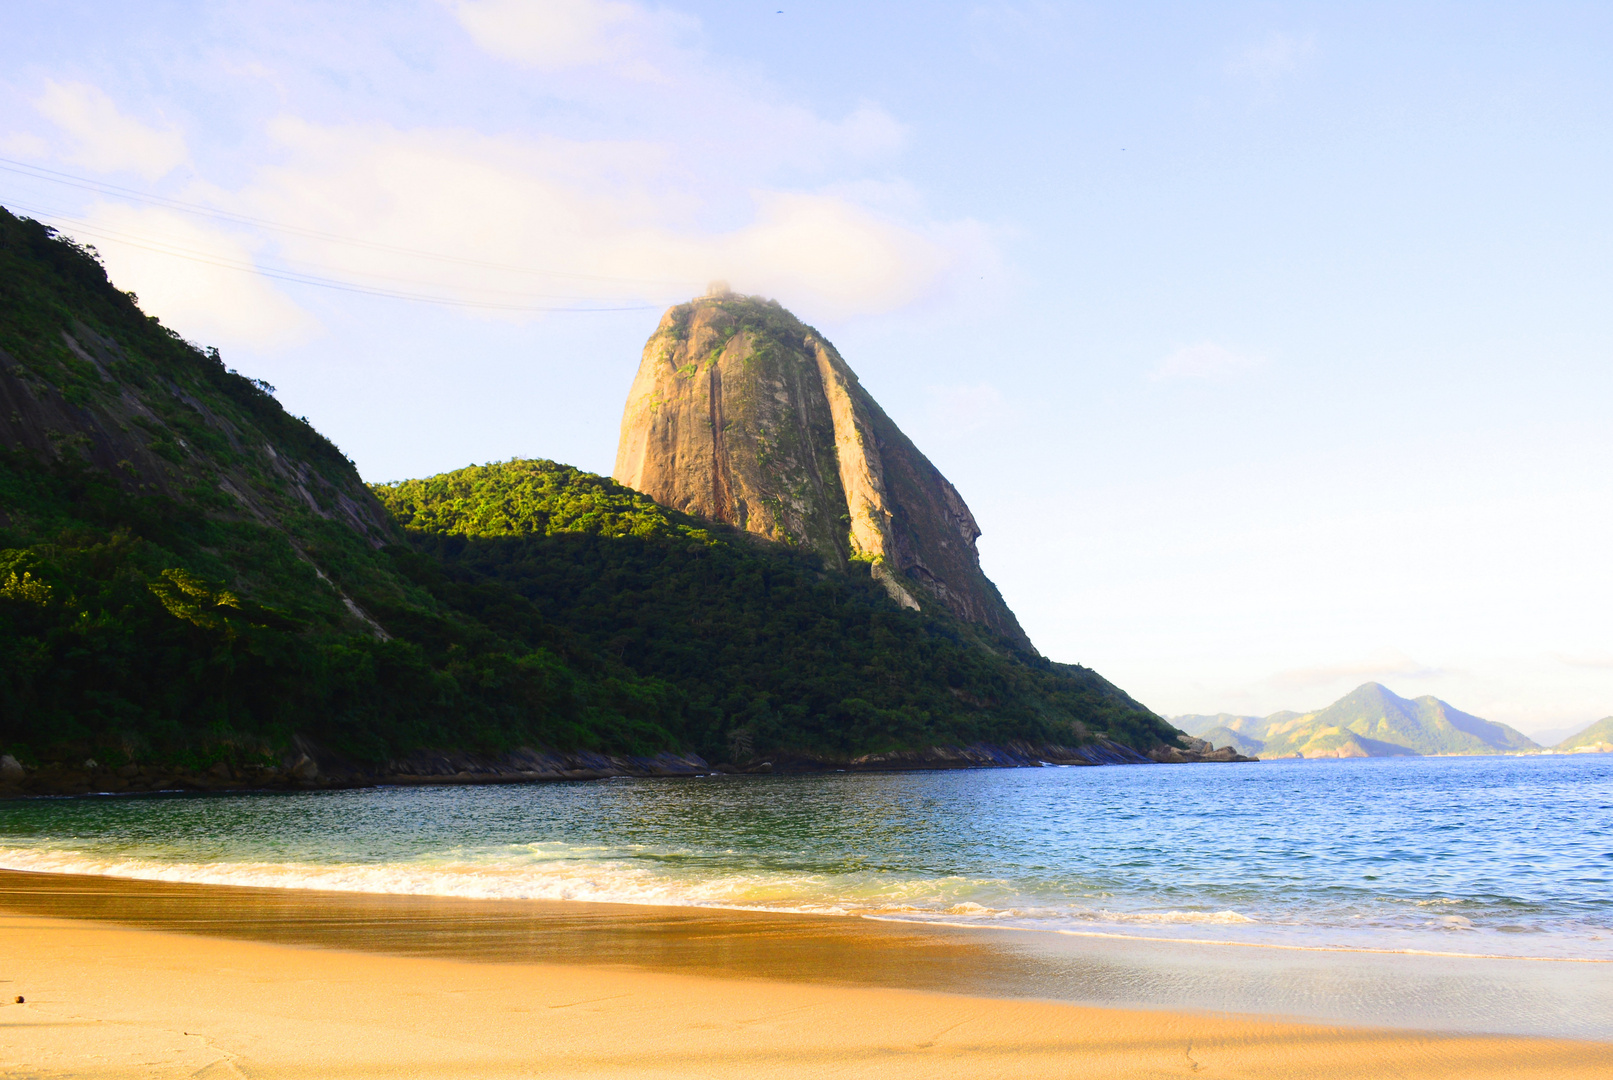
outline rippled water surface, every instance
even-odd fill
[[[793,910],[1101,934],[1288,946],[1613,960],[1613,755],[1369,760],[1160,767],[1057,768],[869,775],[737,777],[462,788],[402,788],[318,793],[74,798],[0,803],[0,866],[208,882],[489,897],[544,898]]]

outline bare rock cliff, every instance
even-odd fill
[[[677,510],[724,522],[774,541],[815,551],[833,566],[865,565],[899,603],[916,609],[938,603],[963,619],[988,626],[1027,650],[1035,651],[994,585],[981,571],[975,542],[981,531],[960,495],[877,405],[832,345],[773,301],[722,293],[670,308],[646,346],[624,413],[614,478]]]

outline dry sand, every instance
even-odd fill
[[[479,962],[245,941],[0,911],[0,1053],[0,1071],[9,1076],[136,1077],[827,1077],[1463,1077],[1605,1077],[1613,1074],[1613,1045],[1537,1039],[1438,1035],[994,999],[905,990],[717,977],[601,965]]]

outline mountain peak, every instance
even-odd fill
[[[1305,757],[1393,756],[1411,754],[1490,754],[1535,749],[1537,745],[1512,727],[1467,714],[1430,694],[1407,700],[1378,682],[1366,682],[1327,707],[1304,714],[1281,712],[1264,718],[1176,717],[1191,734],[1212,738],[1207,732],[1223,728],[1239,737],[1234,744],[1242,752],[1257,752],[1264,758]]]
[[[1034,651],[1015,617],[980,567],[976,541],[981,531],[960,494],[881,409],[831,343],[774,301],[715,290],[668,310],[648,342],[624,411],[614,479],[678,510],[728,524],[777,543],[815,552],[830,566],[847,569],[860,564],[904,607],[943,607],[960,618],[990,627],[1023,649]]]

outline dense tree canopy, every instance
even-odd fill
[[[939,611],[914,612],[899,608],[865,572],[827,572],[818,558],[671,511],[608,479],[547,461],[518,460],[375,488],[420,551],[454,583],[510,586],[552,625],[562,626],[593,648],[643,675],[675,685],[688,697],[688,740],[706,754],[789,751],[838,756],[917,746],[1025,739],[1079,744],[1100,733],[1147,748],[1175,732],[1088,669],[1056,664],[1018,651],[1008,641]]]

